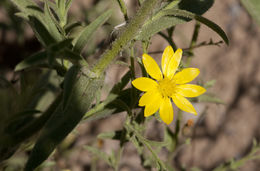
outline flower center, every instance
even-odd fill
[[[157,83],[159,84],[158,88],[161,93],[163,97],[171,97],[174,92],[175,92],[176,84],[171,80],[167,78],[165,78]]]

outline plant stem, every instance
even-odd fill
[[[117,0],[118,3],[120,7],[120,9],[124,16],[125,21],[128,21],[127,9],[124,1],[122,0]]]
[[[162,37],[171,45],[175,52],[177,49],[177,48],[175,44],[172,39],[172,37],[168,36],[161,32],[157,33]]]
[[[143,136],[139,133],[128,123],[128,125],[126,122],[125,127],[128,129],[134,133],[134,134],[142,144],[144,144],[152,154],[155,159],[159,164],[162,168],[164,170],[166,170],[166,166],[165,165],[161,160],[156,153],[152,148],[151,146]]]
[[[140,9],[130,22],[126,27],[124,32],[122,33],[120,37],[113,42],[111,49],[106,50],[99,61],[96,64],[93,69],[93,73],[94,71],[98,76],[101,75],[108,66],[115,58],[118,53],[134,38],[136,34],[140,29],[147,18],[151,13],[152,10],[158,2],[161,2],[161,0],[145,0],[142,5]]]

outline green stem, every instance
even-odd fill
[[[117,0],[118,3],[120,7],[120,9],[124,16],[125,21],[128,21],[127,9],[124,1],[122,0]]]
[[[130,22],[125,29],[125,30],[118,39],[115,40],[112,45],[111,49],[105,51],[101,58],[94,67],[93,70],[98,76],[101,75],[108,66],[115,58],[118,53],[132,40],[133,40],[136,34],[140,29],[147,18],[151,13],[152,10],[158,2],[162,1],[160,0],[146,0],[142,5],[142,6],[135,16]]]
[[[195,46],[197,41],[200,28],[200,24],[199,22],[195,22],[197,23],[195,24],[193,33],[189,48],[189,52],[192,52],[189,54],[193,54],[192,51],[193,51],[193,47]],[[189,55],[187,59],[186,66],[187,67],[190,65],[193,55]]]
[[[166,40],[172,47],[176,52],[177,48],[175,44],[172,39],[172,37],[168,36],[161,32],[157,33]]]
[[[124,145],[126,141],[126,132],[125,127],[122,131],[122,133],[120,139],[120,148],[117,154],[117,156],[115,166],[115,171],[118,171],[120,163],[120,160],[124,149]]]
[[[190,43],[190,48],[192,51],[192,47],[195,46],[197,41],[200,27],[200,22],[196,22],[193,33],[192,39]]]
[[[178,114],[176,123],[175,132],[173,137],[174,145],[173,149],[168,157],[167,163],[168,162],[170,164],[172,162],[173,158],[174,157],[176,153],[176,149],[178,145],[179,141],[179,139],[180,125],[182,118],[182,111],[180,110],[178,110]]]
[[[166,170],[166,166],[165,165],[161,160],[156,153],[152,148],[151,146],[143,136],[139,133],[128,123],[127,124],[126,122],[125,127],[128,129],[134,133],[134,134],[142,144],[144,144],[152,154],[155,159],[159,164],[162,168],[164,170]]]

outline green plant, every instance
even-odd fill
[[[187,59],[181,62],[178,71],[189,66],[193,55],[193,49],[201,46],[212,45],[218,45],[223,42],[207,42],[197,43],[198,34],[201,22],[214,31],[228,44],[228,39],[225,33],[218,25],[202,16],[213,4],[214,0],[176,0],[172,1],[150,0],[139,0],[140,7],[135,15],[130,18],[127,12],[127,8],[123,0],[117,0],[125,20],[126,24],[122,27],[118,36],[104,51],[100,58],[91,65],[85,59],[89,56],[84,56],[84,48],[91,43],[91,39],[98,28],[108,21],[112,14],[112,10],[107,10],[88,25],[72,22],[68,18],[68,13],[72,0],[57,0],[53,1],[47,0],[41,1],[40,5],[31,0],[12,0],[19,10],[16,15],[22,18],[29,23],[39,41],[44,49],[32,55],[22,61],[16,66],[15,71],[21,71],[20,90],[18,91],[5,79],[1,78],[1,97],[9,95],[5,101],[1,100],[0,105],[3,112],[0,127],[0,161],[4,161],[11,157],[24,143],[31,142],[35,143],[25,166],[26,171],[33,170],[41,165],[52,153],[55,149],[76,126],[86,120],[91,121],[110,116],[123,111],[128,113],[122,129],[114,132],[101,133],[97,138],[101,139],[112,139],[120,141],[120,149],[117,154],[109,155],[92,146],[84,146],[87,150],[94,154],[97,158],[101,158],[117,171],[119,169],[120,157],[127,141],[133,143],[142,159],[142,166],[149,168],[156,168],[160,170],[174,170],[169,162],[160,160],[158,153],[164,146],[168,149],[170,154],[169,161],[174,157],[174,152],[179,145],[178,137],[180,130],[181,110],[178,115],[175,132],[165,127],[165,136],[162,142],[153,141],[144,137],[145,126],[150,119],[144,118],[143,110],[133,110],[139,108],[137,102],[141,93],[132,87],[128,88],[126,86],[130,81],[135,79],[135,61],[139,64],[143,72],[143,76],[148,76],[141,60],[137,55],[135,45],[140,41],[143,46],[143,53],[147,53],[151,37],[157,34],[161,36],[177,51],[178,46],[174,41],[172,37],[176,25],[196,19],[193,36],[189,47],[183,50]],[[127,56],[130,60],[130,64],[126,63],[129,69],[120,82],[113,87],[104,101],[100,101],[98,97],[103,84],[104,73],[107,68],[127,46]],[[223,102],[210,93],[195,98],[191,101],[204,101],[216,103]],[[206,88],[213,86],[213,81],[200,85]],[[145,155],[145,148],[150,152],[151,156]],[[161,119],[155,115],[159,121]],[[47,104],[43,103],[48,100]]]

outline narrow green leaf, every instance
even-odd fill
[[[37,5],[34,1],[30,0],[10,0],[22,11],[26,11],[26,8],[29,6],[33,7],[31,6],[36,6],[37,8]]]
[[[62,52],[63,55],[62,56],[63,59],[66,59],[72,62],[75,61],[83,59],[84,58],[80,55],[76,53],[71,50],[66,48],[66,50],[65,48]]]
[[[91,36],[93,36],[94,32],[104,23],[109,19],[113,11],[109,10],[105,12],[94,21],[87,26],[85,28],[78,36],[79,37],[75,38],[75,42],[74,49],[72,49],[76,52],[81,53],[83,49],[86,45],[89,40],[90,40]]]
[[[118,3],[121,11],[123,14],[126,21],[128,20],[127,9],[125,2],[122,0],[117,0]]]
[[[184,10],[198,15],[202,15],[203,14],[211,8],[214,2],[214,0],[181,0],[181,1],[178,5],[178,9]]]
[[[18,71],[32,67],[33,67],[44,64],[45,66],[47,63],[47,53],[46,51],[42,51],[32,55],[33,56],[28,57],[16,65],[15,70],[16,71]]]
[[[48,47],[48,50],[50,50],[54,52],[58,52],[63,50],[63,49],[67,48],[71,49],[72,48],[72,44],[70,43],[72,43],[72,39],[65,39],[57,43],[53,44]]]
[[[91,104],[95,98],[95,94],[97,90],[101,87],[103,78],[92,78],[87,76],[84,72],[84,68],[77,66],[73,66],[68,72],[66,76],[67,78],[71,78],[71,86],[66,86],[72,89],[70,91],[66,88],[63,90],[72,92],[67,96],[67,103],[62,102],[52,116],[45,125],[33,149],[25,168],[25,171],[32,171],[37,167],[45,160],[46,160],[56,147],[75,127],[80,121],[88,109],[90,108]],[[76,78],[73,78],[69,75],[72,75]],[[66,104],[66,106],[61,105]]]
[[[120,140],[122,134],[122,130],[118,131],[108,132],[100,133],[97,137],[97,138],[102,139],[107,139]]]
[[[225,104],[225,102],[219,98],[212,94],[206,93],[208,94],[204,94],[198,97],[199,102],[207,102],[219,104]]]
[[[114,164],[111,159],[109,155],[99,149],[95,147],[89,146],[84,146],[84,148],[99,158],[104,160],[108,165],[113,166]]]
[[[66,25],[64,29],[65,29],[65,32],[67,36],[75,27],[81,26],[81,23],[79,22],[72,22],[74,23],[70,23]]]
[[[63,101],[62,108],[66,108],[67,105],[72,92],[73,92],[73,87],[77,79],[77,74],[79,74],[78,68],[73,67],[73,68],[70,69],[67,73],[64,80],[64,86]]]
[[[62,36],[59,32],[57,28],[50,17],[47,11],[46,12],[47,8],[45,10],[45,15],[43,11],[37,4],[30,0],[12,0],[12,2],[22,11],[17,15],[21,16],[27,20],[28,20],[35,32],[36,31],[39,29],[34,29],[34,27],[40,27],[37,25],[39,24],[42,26],[39,26],[45,28],[45,32],[36,32],[36,36],[43,45],[46,46],[56,41],[60,41],[62,40]],[[50,36],[52,40],[56,40],[54,41],[44,41],[42,40],[51,39],[49,38]],[[30,21],[30,18],[37,18],[35,19]],[[47,38],[44,37],[46,36]]]
[[[229,41],[227,36],[223,30],[218,25],[211,21],[206,18],[203,17],[199,15],[197,15],[193,13],[183,10],[165,10],[164,13],[169,16],[170,15],[180,17],[182,17],[190,19],[195,19],[200,22],[204,24],[210,28],[218,34],[224,40],[227,45],[229,44]]]
[[[216,80],[209,80],[211,81],[207,81],[204,85],[203,83],[203,87],[207,89],[210,88],[214,86],[216,82]]]
[[[66,14],[67,14],[70,7],[71,7],[72,1],[73,0],[67,0],[66,3],[66,8],[65,6]]]
[[[152,18],[147,21],[142,28],[141,32],[137,35],[136,39],[139,40],[147,40],[152,36],[157,33],[161,31],[176,25],[184,23],[190,20],[190,19],[183,18],[171,16],[172,17],[165,16],[164,12],[167,10],[179,9],[183,9],[184,10],[189,11],[195,14],[201,15],[207,11],[212,5],[214,1],[212,0],[175,0],[171,2],[169,2],[165,7],[164,5],[163,9],[154,14]]]
[[[14,134],[16,132],[28,123],[33,119],[33,115],[40,113],[41,113],[41,111],[35,110],[27,110],[22,112],[15,114],[17,115],[13,117],[15,118],[9,122],[5,128],[5,130],[4,131],[9,134]]]
[[[145,23],[140,32],[136,37],[137,40],[147,40],[152,36],[157,33],[161,31],[176,25],[179,24],[181,24],[187,22],[187,21],[177,17],[172,17],[164,16],[157,19],[151,20],[146,23]]]
[[[56,41],[61,41],[64,37],[62,35],[63,30],[56,19],[55,18],[52,13],[47,0],[45,0],[44,11],[45,19],[47,27],[48,26],[50,34],[54,37]]]
[[[32,27],[33,31],[34,31],[35,35],[43,46],[47,46],[51,44],[55,43],[55,39],[52,36],[48,30],[40,20],[38,20],[38,18],[31,16],[29,16],[29,22]]]
[[[58,0],[58,5],[61,15],[65,16],[63,15],[65,15],[66,1],[68,0]]]
[[[121,81],[115,85],[114,86],[111,91],[110,93],[112,93],[116,94],[121,93],[119,92],[125,88],[125,87],[129,82],[131,78],[131,71],[128,71],[121,79]]]

